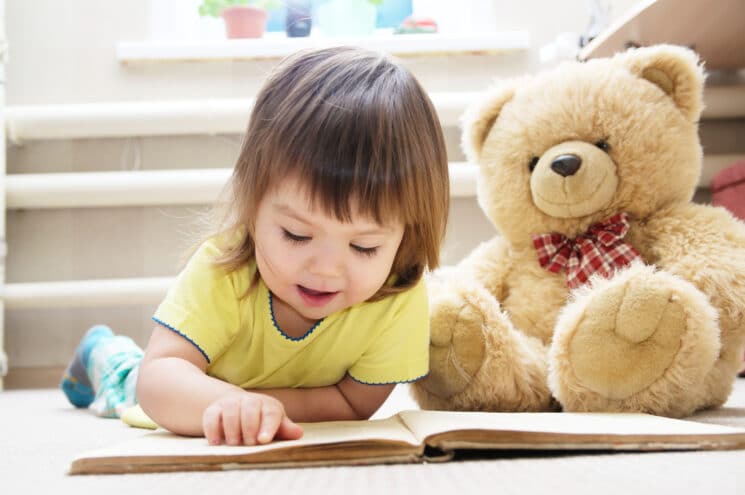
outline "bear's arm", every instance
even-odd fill
[[[509,245],[502,236],[498,236],[490,240],[484,242],[478,246],[454,268],[455,274],[461,281],[468,281],[481,285],[501,303],[506,295],[506,277],[510,270],[512,265]]]
[[[743,314],[745,310],[745,223],[736,219],[726,209],[702,205],[690,204],[662,210],[648,220],[642,228],[641,248],[646,261],[653,264],[690,282],[707,295],[710,301],[719,311],[722,330],[743,326]]]

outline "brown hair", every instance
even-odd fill
[[[351,220],[350,198],[354,198],[361,214],[381,222],[399,218],[405,225],[404,235],[392,266],[393,284],[383,286],[370,300],[374,300],[410,288],[420,279],[425,269],[438,267],[440,244],[444,236],[449,206],[448,164],[442,131],[433,106],[426,93],[409,71],[380,54],[352,47],[336,47],[301,51],[283,60],[270,75],[257,95],[241,150],[229,185],[230,195],[221,232],[241,232],[239,242],[224,248],[224,255],[215,262],[229,270],[238,269],[254,259],[253,226],[256,212],[264,193],[284,177],[297,176],[306,181],[312,202],[341,221]]]

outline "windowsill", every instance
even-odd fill
[[[116,46],[117,59],[123,64],[132,64],[154,62],[179,62],[241,60],[251,60],[284,57],[299,49],[337,45],[353,45],[381,51],[400,56],[432,56],[456,54],[495,54],[530,49],[530,36],[528,31],[508,31],[480,34],[445,35],[441,34],[409,34],[395,35],[383,31],[366,37],[333,37],[313,36],[302,38],[288,38],[282,33],[269,33],[260,39],[205,40],[201,41],[119,41]]]

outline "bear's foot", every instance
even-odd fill
[[[495,298],[483,288],[468,286],[455,289],[454,284],[447,290],[436,290],[431,300],[432,308],[430,335],[430,371],[428,376],[414,383],[412,389],[415,399],[423,409],[515,411],[543,411],[557,408],[547,384],[547,348],[539,340],[516,331]]]
[[[617,274],[610,280],[595,280],[591,286],[579,290],[559,318],[550,355],[552,388],[565,410],[592,411],[637,411],[672,416],[683,416],[693,411],[705,376],[711,369],[719,353],[719,334],[716,312],[702,293],[688,282],[664,272],[655,272],[652,267],[635,264],[631,268]]]
[[[430,370],[428,376],[418,383],[428,393],[441,399],[446,399],[466,389],[483,362],[485,354],[485,336],[486,316],[477,304],[467,300],[459,291],[440,293],[438,298],[432,302],[432,314],[430,320]]]

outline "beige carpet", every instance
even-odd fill
[[[104,446],[143,434],[142,430],[131,429],[119,421],[95,418],[86,411],[73,409],[57,389],[0,392],[0,494],[26,493],[81,494],[108,495],[122,493],[140,495],[151,493],[264,495],[278,493],[303,494],[365,493],[388,495],[395,493],[496,494],[564,493],[573,494],[632,495],[651,494],[745,494],[745,451],[614,454],[497,456],[442,464],[262,470],[205,473],[87,476],[70,476],[66,474],[71,458],[78,452]],[[695,420],[745,427],[745,379],[739,379],[729,401],[724,408],[697,415]],[[386,416],[398,410],[414,406],[405,388],[399,388],[376,416]]]

